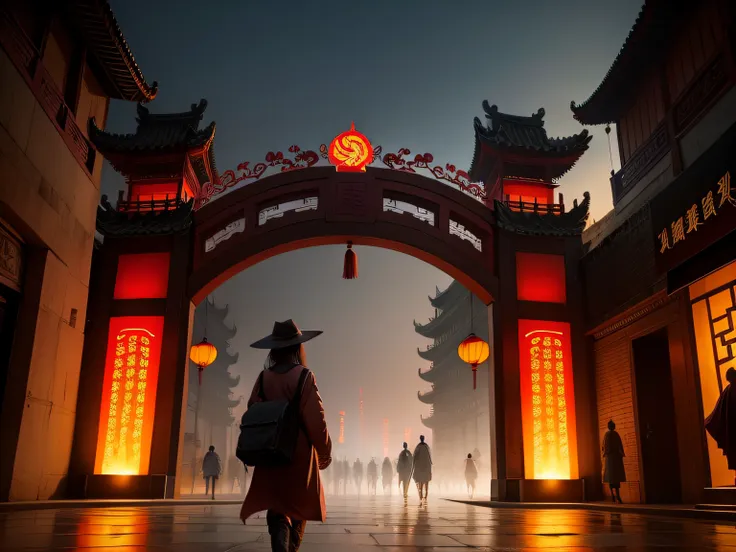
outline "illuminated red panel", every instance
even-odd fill
[[[511,181],[507,179],[503,184],[503,192],[504,196],[510,196],[511,201],[519,201],[520,199],[525,202],[534,203],[536,197],[538,204],[550,204],[554,203],[554,188],[543,184],[539,184],[522,181]]]
[[[178,183],[174,182],[164,182],[166,183],[140,184],[133,184],[131,187],[129,201],[148,201],[152,199],[159,200],[164,200],[168,196],[169,199],[175,199],[178,192]]]
[[[144,254],[137,254],[123,255],[119,256],[114,295],[115,299],[165,298],[167,294],[170,258],[170,253],[148,253]]]
[[[525,478],[530,479],[578,479],[578,471],[573,375],[569,323],[541,321],[519,320],[519,341],[523,443],[525,466]]]
[[[525,301],[545,302],[566,304],[566,285],[564,256],[558,255],[516,252],[516,259],[517,299]]]
[[[101,406],[95,469],[95,474],[115,474],[138,475],[148,473],[161,349],[161,344],[164,318],[158,317],[117,317],[110,320]]]

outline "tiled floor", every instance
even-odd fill
[[[415,498],[405,506],[401,500],[381,497],[357,499],[348,497],[328,499],[328,521],[324,524],[308,523],[302,552],[438,551],[449,552],[479,550],[508,551],[524,550],[603,551],[713,551],[736,552],[736,527],[706,522],[588,511],[490,509],[435,499],[421,507]],[[238,519],[239,507],[234,505],[199,506],[169,505],[152,507],[91,508],[24,511],[0,513],[0,548],[3,552],[40,550],[131,551],[225,551],[270,550],[264,518],[253,518],[244,526]]]

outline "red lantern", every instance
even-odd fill
[[[477,366],[485,361],[489,358],[490,350],[489,344],[472,333],[462,341],[458,347],[458,354],[463,362],[470,364],[473,372],[473,389],[477,388]]]
[[[217,359],[217,350],[215,346],[208,342],[206,336],[201,342],[191,347],[190,354],[190,359],[197,365],[198,369],[199,385],[201,385],[202,372],[204,368],[212,364]]]

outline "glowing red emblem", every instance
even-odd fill
[[[361,133],[356,131],[352,122],[350,131],[342,133],[335,137],[329,146],[328,155],[330,163],[333,164],[338,172],[365,172],[365,166],[371,162],[373,158],[373,149],[368,139]]]

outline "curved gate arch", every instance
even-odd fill
[[[304,247],[351,242],[357,245],[372,245],[407,253],[439,268],[462,283],[488,304],[492,303],[496,287],[493,265],[493,243],[492,212],[486,205],[447,185],[422,175],[369,167],[365,173],[338,173],[331,167],[314,167],[275,175],[242,187],[202,207],[195,215],[193,265],[187,288],[188,294],[195,304],[203,300],[209,292],[240,271],[272,256]]]

